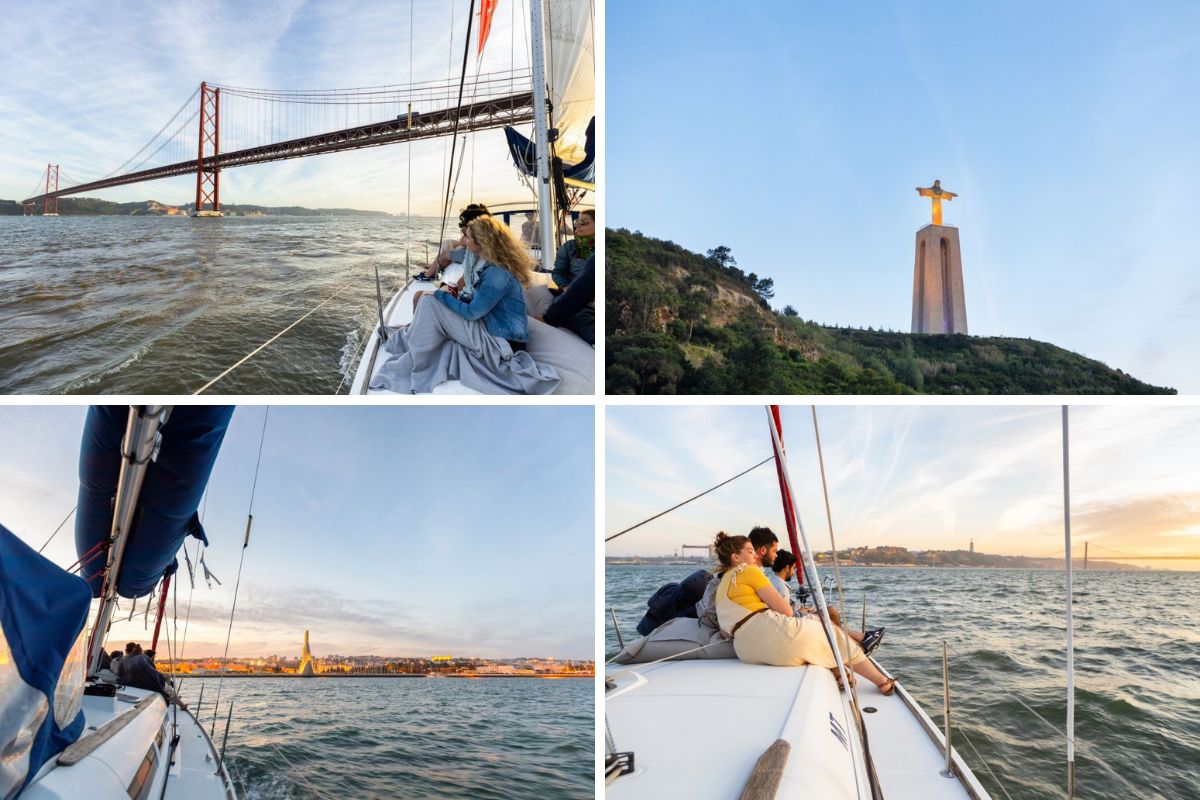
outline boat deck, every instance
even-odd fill
[[[537,361],[552,364],[564,379],[555,394],[593,394],[595,382],[595,349],[569,331],[553,327],[531,317],[528,321],[530,337],[529,352]],[[396,395],[392,391],[368,389],[370,381],[382,365],[386,354],[379,349],[382,343],[375,325],[366,344],[350,390],[351,395]],[[419,292],[433,292],[437,286],[437,282],[420,282],[410,279],[389,301],[384,310],[384,319],[389,327],[407,326],[413,318],[413,299]],[[453,379],[434,387],[432,394],[481,394]],[[540,289],[547,294],[551,281],[548,273],[535,272],[533,276],[534,284],[526,293]],[[444,271],[442,279],[451,284],[461,276],[461,267],[453,265]],[[548,353],[554,353],[553,358],[546,358]]]
[[[120,685],[114,697],[84,695],[82,705],[86,726],[79,740],[46,764],[21,795],[22,800],[76,800],[80,798],[168,798],[172,800],[233,800],[236,796],[224,766],[218,767],[216,753],[207,733],[189,711],[177,711],[179,741],[167,763],[175,713],[157,693]]]
[[[608,666],[607,673],[617,684],[606,695],[605,717],[618,752],[633,751],[635,770],[608,785],[605,796],[613,800],[675,796],[694,798],[736,798],[743,789],[759,757],[779,738],[792,745],[776,798],[838,798],[859,796],[836,684],[830,671],[816,666],[785,668],[745,664],[732,658]],[[884,697],[868,680],[858,677],[857,693],[866,721],[870,750],[884,796],[891,800],[985,800],[988,796],[965,764],[954,754],[958,779],[943,777],[944,755],[931,722],[900,686],[891,697]]]

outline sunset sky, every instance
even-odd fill
[[[976,552],[1057,557],[1064,553],[1061,406],[940,406],[821,406],[818,413],[834,529],[839,547],[895,545],[912,549],[967,549],[974,538]],[[1073,406],[1070,411],[1072,533],[1079,558],[1086,540],[1093,560],[1123,555],[1200,555],[1200,407],[1126,406]],[[610,406],[606,413],[606,535],[610,535],[725,480],[771,455],[769,431],[763,406],[659,407]],[[607,544],[606,555],[668,555],[683,546],[709,544],[718,530],[741,534],[762,523],[786,537],[777,479],[769,463],[709,495]],[[789,406],[783,410],[784,435],[799,515],[814,550],[830,548],[810,406]],[[1200,569],[1199,560],[1140,562],[1161,569]]]
[[[590,659],[593,654],[594,560],[594,410],[579,406],[323,407],[283,406],[270,409],[231,645],[230,655],[298,655],[308,628],[314,654],[541,656]],[[1,407],[0,417],[0,521],[24,541],[39,549],[76,503],[79,444],[86,408],[78,406]],[[223,651],[265,407],[241,406],[235,412],[209,484],[203,518],[210,542],[205,561],[222,583],[210,588],[197,576],[184,656],[219,656]],[[144,599],[134,620],[115,625],[109,641],[149,641],[155,615],[143,622]],[[43,554],[64,568],[76,560],[72,518]],[[177,576],[178,636],[182,639],[190,590],[182,556]]]

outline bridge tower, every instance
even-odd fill
[[[46,196],[44,202],[43,216],[58,216],[58,200],[57,195],[51,196],[51,192],[57,192],[59,188],[59,165],[52,165],[48,164],[46,174]]]
[[[192,216],[221,216],[219,204],[219,169],[217,163],[219,156],[219,122],[220,88],[208,88],[207,82],[202,82],[200,89],[199,136],[197,170],[196,199]],[[205,166],[206,143],[211,150],[211,166]],[[211,211],[205,211],[203,207],[207,203],[212,205]]]

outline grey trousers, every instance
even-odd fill
[[[448,380],[459,380],[467,387],[487,394],[551,394],[561,381],[553,366],[537,363],[526,351],[514,352],[506,340],[490,335],[482,320],[467,320],[431,295],[425,295],[418,303],[410,326],[393,331],[381,350],[388,355],[370,382],[370,388],[405,393],[429,393],[436,386]]]

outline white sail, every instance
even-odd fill
[[[552,0],[547,5],[547,32],[548,78],[552,108],[552,125],[560,130],[555,152],[567,165],[583,162],[586,129],[595,112],[595,59],[593,29],[594,23],[594,0]]]

